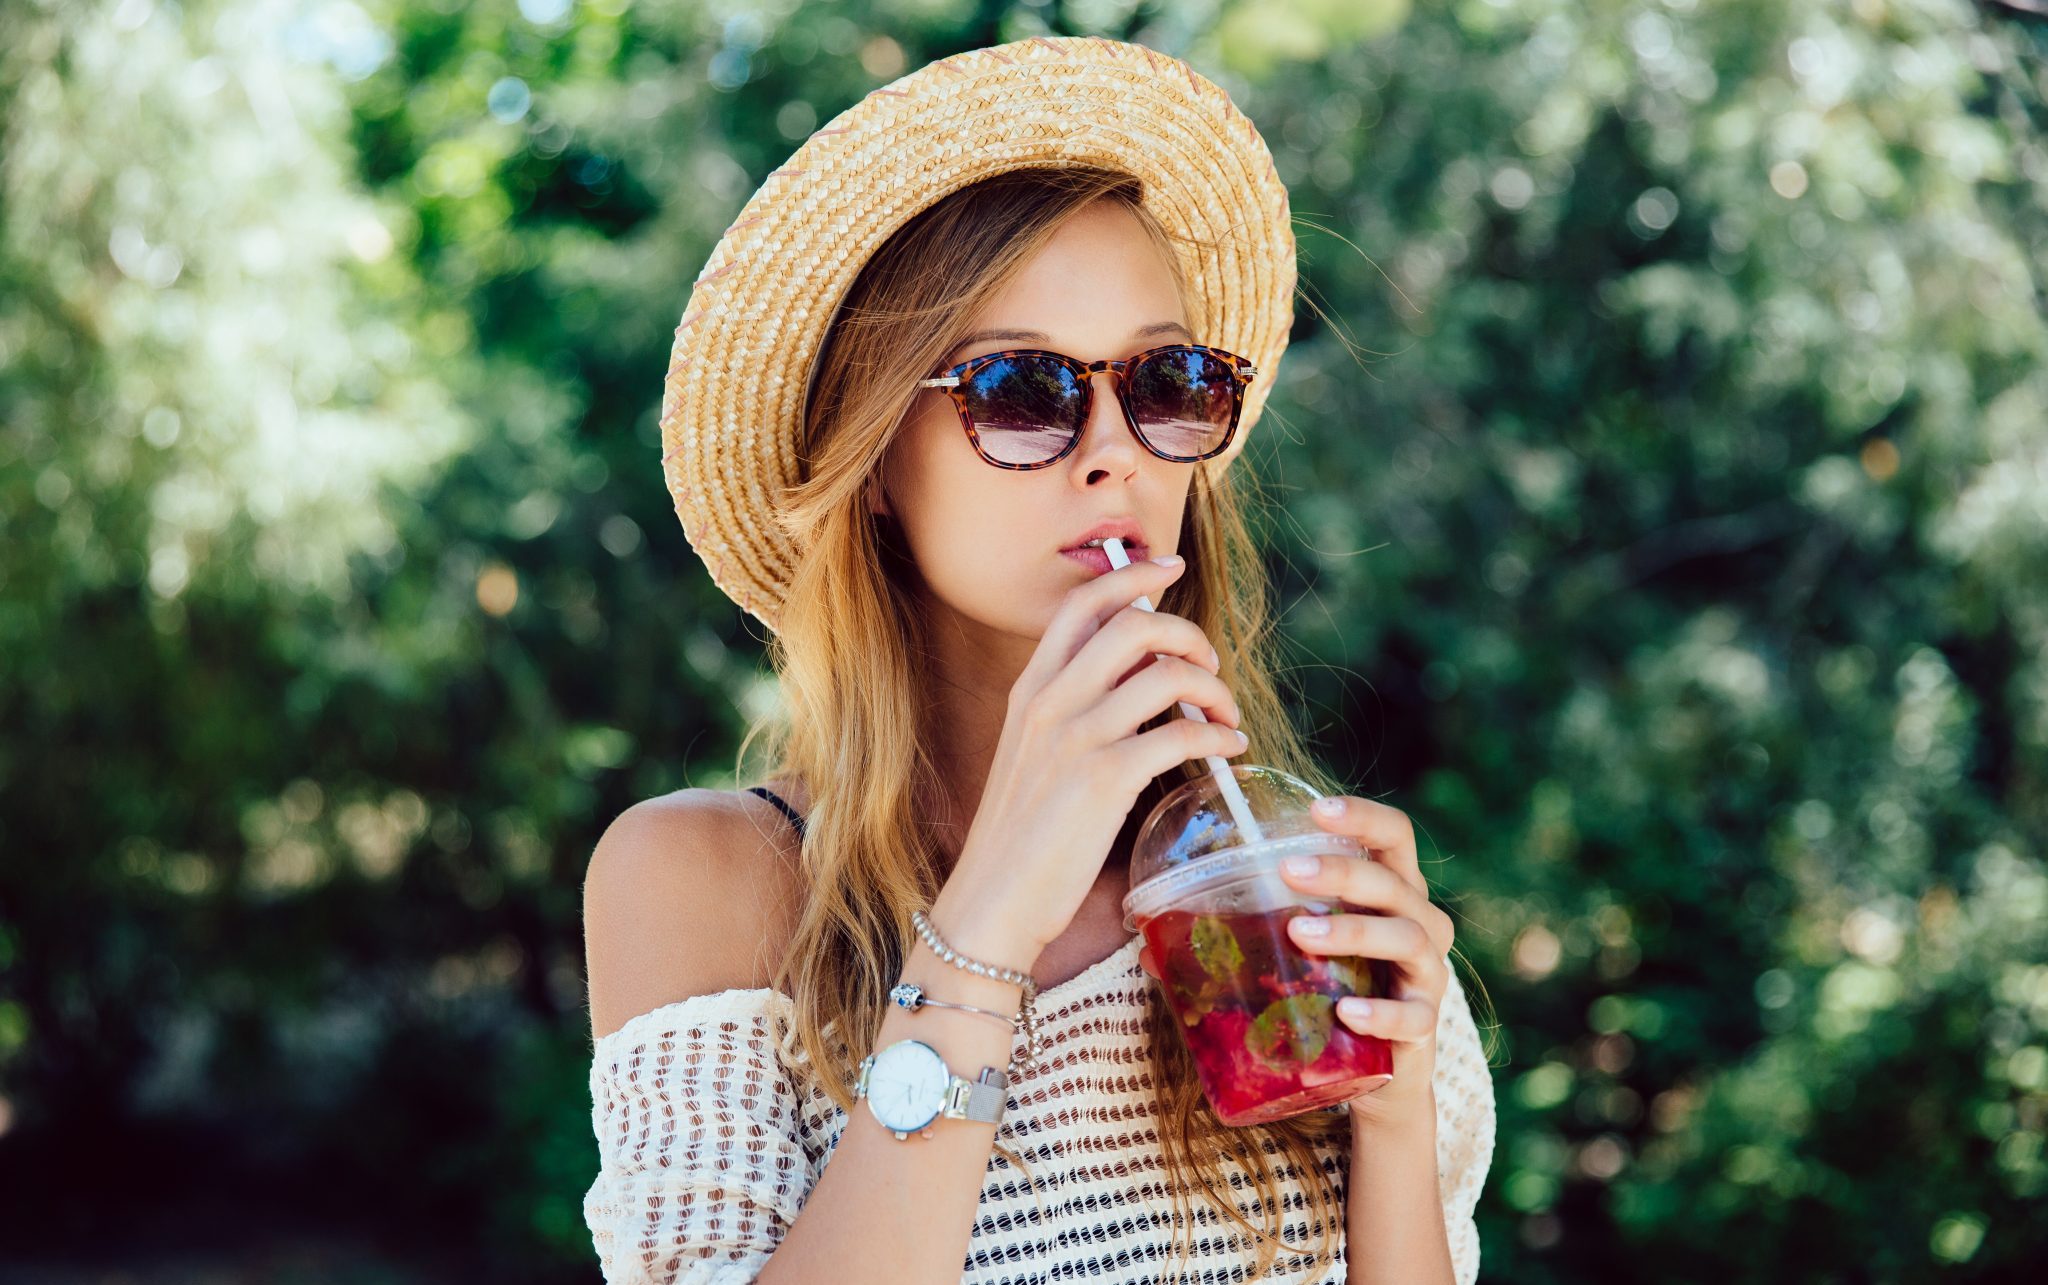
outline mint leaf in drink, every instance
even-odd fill
[[[1316,982],[1318,988],[1330,991],[1338,1000],[1348,994],[1367,998],[1391,996],[1395,989],[1391,973],[1394,966],[1391,961],[1359,956],[1339,957],[1322,957],[1318,963],[1321,973]]]
[[[1328,956],[1321,959],[1328,977],[1350,994],[1364,994],[1369,993],[1360,986],[1361,976],[1360,965],[1362,961],[1355,957]]]
[[[1217,916],[1203,915],[1196,917],[1191,930],[1191,944],[1194,955],[1205,971],[1218,982],[1230,983],[1244,963],[1245,956],[1236,938],[1227,925]]]
[[[1189,997],[1186,1003],[1181,1007],[1180,1014],[1183,1024],[1190,1027],[1198,1025],[1215,1009],[1221,997],[1220,988],[1213,982],[1202,987],[1199,992]]]
[[[1248,1051],[1263,1062],[1275,1067],[1306,1066],[1319,1058],[1329,1041],[1333,1027],[1335,1001],[1331,996],[1317,992],[1304,992],[1288,996],[1267,1006],[1247,1030],[1244,1040]]]
[[[1214,1009],[1221,995],[1222,987],[1211,978],[1199,977],[1198,984],[1177,977],[1167,980],[1174,1008],[1185,1025],[1193,1026]]]

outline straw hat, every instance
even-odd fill
[[[1244,355],[1261,371],[1249,388],[1231,450],[1205,464],[1219,470],[1235,457],[1259,417],[1291,329],[1296,267],[1289,201],[1261,135],[1222,89],[1179,60],[1137,44],[1092,37],[1037,37],[944,57],[873,91],[813,133],[753,194],[713,250],[692,288],[673,342],[660,413],[664,476],[687,537],[720,589],[774,630],[798,554],[773,516],[782,489],[801,480],[796,452],[812,366],[836,310],[869,256],[912,217],[955,190],[1009,169],[1091,163],[1125,171],[1142,181],[1144,204],[1174,235],[1216,242],[1214,250],[1180,249],[1198,314],[1189,320],[1202,341]]]

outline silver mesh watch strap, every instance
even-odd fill
[[[1001,1068],[985,1067],[975,1081],[961,1081],[966,1090],[961,1108],[961,1118],[998,1125],[1006,1109],[1007,1095],[1007,1076]]]

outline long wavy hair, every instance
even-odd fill
[[[946,868],[932,822],[943,798],[921,668],[929,637],[914,588],[920,583],[895,520],[870,512],[866,493],[916,393],[915,385],[1067,219],[1096,199],[1119,202],[1133,212],[1172,265],[1178,293],[1198,336],[1207,324],[1172,235],[1141,206],[1139,180],[1113,170],[1070,167],[1011,171],[949,194],[905,225],[866,263],[830,327],[807,397],[799,483],[784,493],[782,515],[799,557],[768,656],[782,699],[751,724],[737,754],[741,770],[757,741],[763,765],[752,779],[799,779],[812,797],[800,859],[804,897],[799,923],[775,971],[774,986],[794,999],[793,1058],[848,1113],[857,1065],[873,1048],[913,933],[912,912],[934,903]],[[1345,1214],[1336,1153],[1349,1149],[1349,1124],[1341,1113],[1321,1110],[1254,1127],[1224,1126],[1209,1105],[1157,984],[1147,1000],[1150,1053],[1176,1228],[1193,1229],[1186,1193],[1195,1189],[1260,1245],[1259,1277],[1284,1249],[1332,1265]],[[1260,499],[1241,466],[1216,473],[1198,463],[1183,519],[1187,570],[1162,594],[1159,609],[1194,621],[1214,645],[1259,762],[1287,770],[1326,793],[1342,791],[1318,766],[1285,711],[1268,663],[1270,622],[1265,571],[1246,517]],[[1285,1242],[1277,1154],[1307,1179],[1310,1220],[1323,1234],[1314,1252]],[[1116,844],[1121,850],[1163,794],[1204,770],[1198,761],[1154,779],[1140,795]],[[1258,1191],[1264,1226],[1253,1224],[1232,1195],[1234,1168]],[[1020,1157],[998,1144],[996,1150],[1031,1178]],[[1171,708],[1143,725],[1147,731],[1177,714]]]

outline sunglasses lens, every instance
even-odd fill
[[[1230,366],[1213,355],[1194,349],[1176,348],[1152,356],[1131,372],[1128,395],[1133,414],[1147,442],[1162,455],[1183,460],[1199,459],[1217,450],[1225,441],[1235,421],[1241,396],[1241,383]]]
[[[1064,361],[1035,354],[1001,355],[979,367],[959,388],[984,456],[1001,465],[1029,467],[1048,463],[1066,450],[1082,426],[1089,394],[1077,370]],[[1227,442],[1240,411],[1243,385],[1232,365],[1215,354],[1192,347],[1176,347],[1156,352],[1128,370],[1127,397],[1140,434],[1150,448],[1165,458],[1192,462],[1217,454]]]
[[[1011,465],[1031,465],[1052,459],[1070,443],[1082,420],[1085,391],[1075,371],[1062,363],[1037,356],[1002,357],[981,367],[961,388],[983,450],[992,460]]]

